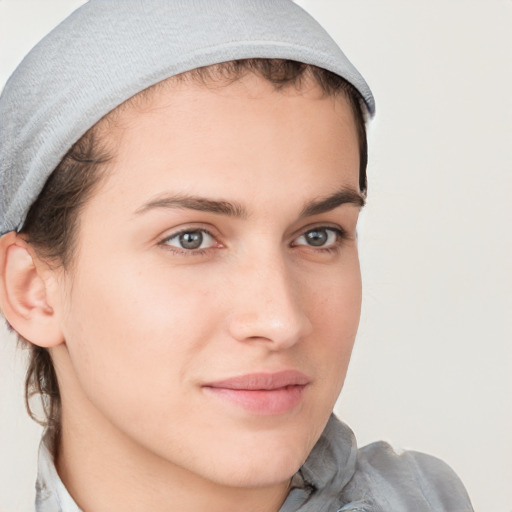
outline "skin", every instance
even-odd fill
[[[288,493],[290,479],[307,457],[322,432],[343,384],[360,318],[361,285],[356,236],[359,159],[356,130],[351,111],[344,98],[324,97],[316,84],[276,91],[267,81],[250,74],[234,84],[210,87],[183,82],[160,88],[142,103],[124,107],[105,133],[113,154],[107,177],[80,213],[77,253],[71,270],[49,267],[39,272],[52,325],[52,353],[61,389],[63,408],[62,436],[56,468],[71,494],[85,512],[118,510],[147,511],[239,511],[277,511]],[[207,392],[206,383],[256,372],[271,373],[288,369],[301,371],[309,380],[297,405],[281,414],[257,414]],[[192,196],[236,204],[243,216],[177,206],[172,201]],[[317,204],[334,193],[348,190],[349,201],[323,212],[304,212],[305,205]],[[183,248],[176,234],[184,230],[204,237],[200,251]],[[305,235],[315,228],[328,238],[324,246],[312,246]]]

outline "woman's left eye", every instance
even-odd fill
[[[162,243],[169,246],[175,247],[184,251],[190,251],[206,249],[214,246],[216,241],[210,233],[203,229],[190,229],[181,231],[165,239]]]
[[[344,234],[340,229],[323,227],[319,227],[307,231],[293,241],[293,246],[302,245],[311,247],[326,248],[330,248],[335,247]]]

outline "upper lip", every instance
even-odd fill
[[[205,384],[204,387],[220,388],[236,390],[273,390],[295,385],[302,386],[309,384],[310,380],[305,374],[295,370],[285,370],[273,373],[265,372],[253,373],[229,378]]]

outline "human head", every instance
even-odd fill
[[[108,144],[104,144],[105,131],[100,128],[115,122],[119,110],[115,110],[90,129],[72,147],[51,175],[39,197],[32,205],[21,232],[26,235],[31,245],[45,257],[65,265],[72,265],[73,244],[77,218],[81,207],[94,192],[97,185],[101,183],[102,164],[108,163],[110,158]],[[360,151],[360,172],[359,185],[362,192],[366,191],[366,145],[364,127],[364,108],[361,97],[357,90],[346,81],[325,70],[291,61],[281,60],[252,59],[232,61],[223,65],[213,65],[185,73],[177,80],[203,81],[207,87],[220,81],[234,82],[248,73],[256,73],[282,88],[295,87],[300,90],[300,83],[310,80],[320,86],[324,94],[335,96],[340,94],[349,101],[358,130]],[[31,375],[36,377],[36,387],[43,382],[45,386],[53,382],[51,363],[44,350],[37,349],[34,353],[34,364],[31,368]],[[49,204],[56,207],[55,188],[63,184],[70,172],[79,179],[73,179],[71,185],[67,182],[68,196],[57,212],[63,217],[56,216],[56,211],[48,208]],[[55,236],[55,225],[61,225],[61,243],[49,242],[43,235],[45,224],[48,232]],[[153,87],[125,103],[120,109],[151,98]],[[59,391],[56,385],[50,384],[50,392]],[[51,219],[57,220],[51,228],[51,224],[47,224]],[[37,368],[44,368],[44,376]]]
[[[1,105],[3,127],[0,131],[3,149],[1,161],[2,181],[0,234],[22,225],[33,245],[53,259],[68,263],[78,207],[92,191],[98,165],[105,160],[94,126],[103,116],[112,117],[118,105],[140,91],[151,90],[151,84],[181,72],[183,77],[208,81],[209,69],[215,68],[226,79],[235,80],[251,68],[280,87],[295,83],[311,72],[326,94],[344,93],[353,107],[360,138],[360,189],[366,193],[366,156],[365,111],[374,112],[373,98],[364,81],[321,27],[296,5],[286,0],[259,2],[258,9],[236,1],[206,2],[187,6],[187,13],[175,2],[150,1],[154,12],[149,14],[139,1],[131,3],[132,17],[120,16],[119,10],[128,8],[127,2],[93,0],[77,11],[34,49],[11,80],[3,94]],[[36,350],[30,365],[27,387],[59,400],[47,351]],[[112,77],[107,71],[119,74],[123,64],[120,58],[113,62],[102,58],[109,48],[129,50],[130,65],[139,77]],[[180,53],[170,56],[159,38],[151,38],[136,24],[137,16],[145,18],[147,25],[161,30],[167,39],[167,48]],[[34,91],[36,76],[38,81],[50,64],[61,68],[55,71],[62,79],[55,84],[42,82],[39,94]],[[222,30],[213,30],[211,24],[219,11],[232,18],[231,23],[222,23]],[[217,67],[212,64],[226,59],[226,41],[237,41],[239,45],[231,44],[229,54],[240,59]],[[218,46],[208,54],[202,47],[206,24],[210,26],[209,46]],[[24,180],[35,184],[12,190],[13,183],[25,175]],[[110,26],[115,18],[125,26],[113,33]],[[48,112],[49,104],[55,102],[55,96],[60,96],[59,108]],[[282,41],[279,46],[271,44],[277,28]],[[283,59],[281,63],[276,60],[247,59],[242,57],[274,57]],[[73,108],[73,121],[58,112]],[[93,101],[77,107],[84,95],[94,97]],[[300,57],[311,66],[283,60]],[[8,217],[13,210],[25,212],[22,217]],[[180,23],[187,23],[187,38],[180,31]],[[104,90],[99,95],[93,92],[97,81]],[[63,127],[69,133],[57,134],[55,126]],[[248,13],[253,17],[253,26],[247,27]],[[72,46],[68,41],[71,31],[75,41]],[[71,182],[59,178],[73,174]],[[143,49],[134,58],[138,44]],[[53,59],[55,54],[63,54],[62,59]],[[52,197],[53,188],[60,192]],[[190,35],[191,27],[198,36]],[[53,138],[51,145],[44,141]],[[38,118],[46,118],[44,125]],[[15,143],[11,133],[16,133]],[[26,135],[20,140],[20,132]]]
[[[32,204],[21,232],[26,236],[32,247],[44,258],[67,268],[72,265],[77,223],[80,208],[101,181],[104,164],[108,163],[110,155],[102,142],[99,128],[114,123],[118,111],[141,100],[146,102],[154,90],[155,86],[140,93],[113,111],[84,134],[72,147],[52,174],[36,201]],[[240,79],[245,73],[255,73],[272,83],[276,88],[299,87],[301,82],[308,80],[318,84],[325,95],[332,96],[342,95],[351,105],[358,133],[360,158],[359,185],[361,192],[366,195],[367,185],[366,169],[367,163],[367,146],[364,108],[357,92],[350,83],[328,71],[293,61],[286,61],[275,59],[248,59],[196,69],[170,80],[188,80],[209,86],[221,80],[224,84]],[[37,394],[41,397],[45,416],[43,423],[51,426],[54,430],[58,430],[60,413],[60,396],[57,380],[48,350],[29,343],[30,357],[25,386],[27,408],[32,418],[37,419],[30,406],[30,397]],[[163,86],[157,83],[156,88]]]

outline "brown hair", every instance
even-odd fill
[[[113,120],[118,109],[137,101],[150,98],[153,90],[161,86],[162,82],[141,92],[110,113],[88,131],[72,147],[48,179],[42,191],[29,210],[22,232],[29,242],[42,257],[68,268],[72,265],[77,235],[80,210],[90,197],[105,175],[105,164],[110,160],[104,136],[100,137],[99,125]],[[342,95],[349,103],[353,113],[358,136],[360,157],[359,184],[362,193],[366,195],[367,187],[366,169],[367,163],[367,147],[365,117],[366,111],[359,93],[351,84],[333,73],[317,67],[289,60],[275,59],[243,59],[195,69],[164,81],[192,81],[208,85],[214,83],[232,83],[248,73],[254,73],[272,83],[278,91],[291,85],[299,88],[307,79],[320,86],[323,94],[330,96]],[[25,397],[28,412],[33,419],[47,426],[57,435],[60,426],[61,406],[58,382],[49,351],[29,343],[30,356],[25,383]],[[38,419],[31,408],[30,397],[40,395],[45,418]]]

